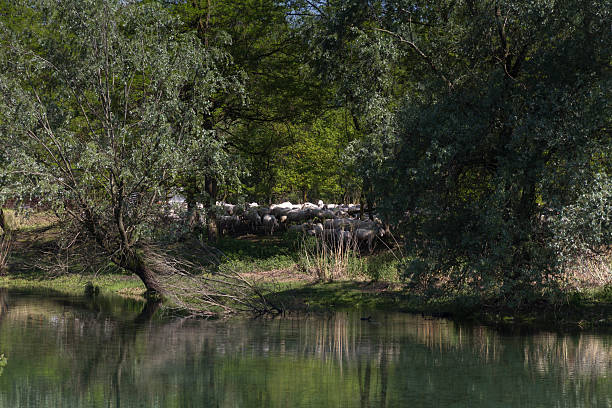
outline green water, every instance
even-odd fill
[[[479,326],[460,325],[449,321],[404,314],[374,314],[371,321],[364,321],[358,312],[268,320],[235,319],[215,322],[186,319],[158,319],[150,315],[156,309],[135,301],[100,297],[96,300],[27,295],[0,291],[0,353],[6,357],[0,360],[0,407],[393,407],[612,407],[612,334],[503,333]]]

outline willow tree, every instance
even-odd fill
[[[221,154],[219,136],[206,129],[201,122],[211,107],[211,97],[223,83],[220,66],[225,60],[219,50],[205,45],[159,3],[121,0],[36,0],[16,2],[10,13],[3,16],[0,34],[1,69],[0,84],[0,127],[5,143],[13,149],[12,164],[4,168],[30,176],[52,204],[79,228],[79,240],[88,240],[94,244],[97,251],[119,266],[137,275],[150,292],[165,292],[146,257],[146,247],[166,196],[182,166],[192,160],[194,150],[215,157]],[[16,29],[9,23],[23,13],[34,14],[37,24]]]
[[[312,31],[324,65],[322,71],[342,80],[342,93],[362,103],[361,117],[386,126],[366,129],[372,148],[357,151],[361,168],[375,175],[374,193],[384,210],[403,227],[409,259],[405,272],[411,282],[437,289],[444,286],[478,291],[519,305],[540,289],[543,283],[555,285],[560,275],[574,267],[585,257],[604,262],[612,244],[611,80],[610,1],[487,1],[409,0],[299,1],[311,15]],[[379,99],[386,83],[393,84],[391,98]],[[359,59],[345,58],[357,49],[350,45],[358,45]]]
[[[609,8],[602,2],[569,2],[557,1],[439,3],[433,10],[415,10],[412,14],[422,25],[410,24],[410,16],[405,16],[402,24],[382,32],[406,48],[423,52],[422,64],[429,69],[422,83],[432,94],[421,98],[411,98],[396,117],[399,146],[388,176],[398,187],[394,205],[406,223],[416,261],[406,271],[413,281],[449,280],[461,288],[476,289],[518,306],[537,297],[543,284],[555,287],[561,273],[571,270],[582,256],[601,260],[612,244],[612,215],[610,112],[610,53]]]

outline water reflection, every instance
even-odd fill
[[[69,299],[16,295],[0,290],[0,349],[10,361],[0,379],[0,407],[83,406],[157,406],[280,407],[511,406],[612,407],[610,374],[612,366],[611,336],[586,334],[566,335],[543,333],[528,335],[506,335],[483,327],[459,325],[445,320],[431,320],[417,316],[397,314],[375,315],[372,321],[363,321],[358,314],[349,313],[276,320],[239,320],[208,322],[181,319],[162,321],[154,317],[159,304],[120,299]]]
[[[5,288],[0,288],[0,320],[1,322],[3,316],[8,312],[8,290]]]

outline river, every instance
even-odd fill
[[[612,335],[608,333],[503,332],[482,326],[401,313],[369,313],[353,311],[269,319],[236,318],[219,321],[156,317],[154,305],[119,297],[71,298],[50,294],[38,295],[0,290],[0,374],[0,407],[423,407],[612,407]]]

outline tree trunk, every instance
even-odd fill
[[[188,197],[187,201],[188,211],[188,225],[190,230],[192,231],[198,226],[199,222],[200,221],[196,201],[193,199],[189,199]]]
[[[192,175],[187,178],[185,185],[185,196],[187,204],[188,222],[189,228],[192,232],[199,223],[199,216],[197,206],[197,201],[196,197],[199,195],[198,182],[196,175]]]
[[[146,263],[144,256],[140,251],[133,251],[124,257],[119,263],[120,266],[129,271],[137,275],[141,280],[145,286],[147,291],[147,296],[150,297],[156,295],[163,295],[164,291],[158,280],[156,275]]]
[[[218,238],[218,229],[216,215],[214,210],[214,206],[216,205],[217,192],[218,192],[217,184],[217,180],[211,177],[206,177],[205,182],[205,189],[208,194],[209,198],[209,202],[207,208],[207,222],[208,238],[209,242],[217,242]]]
[[[3,210],[1,206],[0,208],[0,229],[4,232],[2,233],[8,234],[10,231],[10,227],[6,221],[5,220],[5,215]]]

